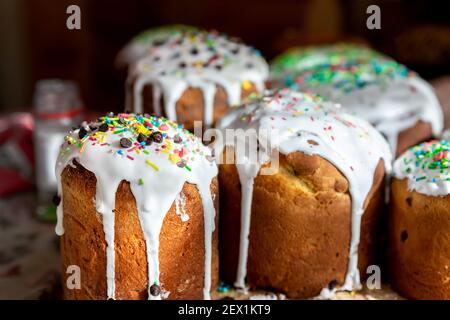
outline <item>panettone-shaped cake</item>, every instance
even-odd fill
[[[403,65],[384,55],[362,45],[341,43],[341,44],[299,48],[294,48],[276,58],[271,65],[271,85],[275,87],[288,87],[303,91],[311,91],[340,104],[351,113],[368,121],[378,129],[388,140],[394,153],[398,155],[413,145],[439,135],[443,127],[443,114],[440,105],[432,87],[415,73],[409,70]]]
[[[208,299],[218,280],[218,256],[215,203],[218,199],[217,166],[211,159],[209,149],[203,146],[200,140],[177,124],[166,119],[147,115],[127,114],[109,114],[89,124],[85,123],[67,135],[57,162],[57,169],[59,205],[57,209],[58,220],[56,230],[61,236],[62,274],[65,299]],[[81,275],[81,288],[75,290],[65,287],[68,267],[73,265],[79,267]]]
[[[192,129],[195,121],[204,121],[205,126],[211,126],[227,111],[230,106],[237,104],[250,93],[262,91],[269,73],[268,66],[258,50],[241,43],[239,39],[231,38],[217,32],[195,31],[190,31],[172,35],[163,41],[159,41],[147,50],[147,54],[134,63],[130,68],[126,86],[127,96],[127,108],[136,112],[147,112],[163,115],[170,119],[185,125],[186,129]]]
[[[419,144],[411,148],[403,154],[393,164],[393,177],[391,186],[389,226],[389,258],[392,286],[404,297],[412,299],[450,299],[450,171],[449,167],[450,159],[450,143],[446,140],[436,140]]]
[[[221,273],[224,279],[235,283],[236,287],[267,288],[284,293],[291,298],[310,298],[320,295],[324,297],[337,290],[352,290],[361,288],[360,275],[365,277],[367,266],[373,263],[380,217],[384,203],[384,176],[390,169],[391,155],[388,143],[368,122],[343,112],[337,106],[316,96],[285,89],[253,98],[228,114],[218,124],[222,132],[232,129],[237,133],[233,139],[227,139],[222,143],[226,146],[219,168],[221,219]],[[249,150],[258,150],[258,157],[252,157]]]

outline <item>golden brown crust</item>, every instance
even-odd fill
[[[190,87],[184,91],[184,92],[176,104],[177,122],[184,125],[185,128],[192,131],[194,127],[194,121],[203,121],[204,103],[203,94],[202,89]],[[214,99],[214,103],[213,124],[223,117],[230,107],[227,100],[227,94],[223,87],[219,86],[218,85]],[[148,85],[144,87],[142,95],[143,97],[143,107],[144,113],[154,113],[152,86]],[[241,99],[244,99],[252,93],[257,93],[256,87],[253,83],[250,88],[242,88]],[[164,105],[164,96],[161,97],[160,105]],[[164,108],[161,108],[162,116],[167,116],[163,111]],[[128,88],[129,91],[132,88]]]
[[[96,179],[94,174],[79,165],[75,168],[69,166],[63,171],[62,178],[65,235],[61,237],[62,268],[64,293],[64,299],[106,299],[106,245],[101,218],[96,212],[94,202],[96,187]],[[203,299],[204,267],[204,223],[201,197],[195,185],[185,183],[183,190],[186,197],[186,212],[190,219],[184,223],[176,213],[175,204],[171,207],[164,220],[160,237],[159,257],[160,265],[160,284],[163,289],[170,292],[168,299]],[[115,245],[116,299],[146,299],[148,279],[147,269],[146,246],[138,218],[135,200],[128,182],[122,181],[116,193],[115,224]],[[78,265],[81,270],[81,290],[71,290],[66,288],[66,272],[68,265]],[[212,267],[212,291],[216,287],[218,280],[218,232],[214,232],[213,238]],[[218,184],[216,178],[210,186],[215,198],[215,206],[218,207]],[[216,225],[218,216],[216,213]]]
[[[450,299],[450,217],[449,213],[450,201],[450,196],[442,197],[433,197],[407,190],[407,180],[399,180],[394,178],[391,185],[391,194],[389,228],[389,245],[390,277],[393,288],[406,298],[415,299]]]
[[[276,175],[260,175],[255,179],[254,186],[247,271],[247,282],[250,287],[264,287],[283,292],[290,298],[306,298],[315,296],[332,282],[343,283],[347,270],[351,232],[351,199],[349,194],[347,179],[329,162],[318,156],[308,156],[298,151],[285,156],[280,155],[280,169]],[[219,178],[221,186],[221,237],[220,242],[222,258],[221,263],[221,274],[226,281],[233,282],[236,277],[240,229],[240,205],[241,193],[239,180],[235,165],[230,164],[220,165]],[[368,265],[373,263],[379,220],[383,205],[384,183],[384,167],[381,160],[375,173],[373,187],[365,202],[365,211],[362,221],[361,240],[359,248],[359,267],[363,276]]]

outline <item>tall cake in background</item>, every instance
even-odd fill
[[[164,118],[131,114],[109,114],[89,124],[85,123],[67,136],[62,146],[56,168],[58,183],[58,221],[56,230],[61,236],[62,274],[65,299],[208,299],[218,280],[218,262],[215,201],[218,202],[217,165],[211,160],[209,149],[203,146],[201,141],[177,124]],[[81,288],[72,291],[66,284],[68,266],[79,266],[81,274]]]
[[[198,30],[195,27],[186,25],[177,24],[173,25],[168,25],[152,28],[141,32],[131,39],[127,44],[118,54],[115,61],[116,68],[125,69],[140,58],[146,55],[151,48],[165,41],[173,35],[179,35],[185,32],[190,32]]]
[[[176,34],[154,45],[148,50],[146,55],[133,64],[130,68],[126,86],[127,94],[127,108],[137,113],[146,112],[165,116],[184,125],[188,129],[192,129],[195,121],[204,121],[205,126],[211,126],[228,110],[230,106],[235,105],[251,93],[263,91],[268,74],[268,66],[264,59],[257,50],[242,43],[237,39],[231,38],[217,32],[196,31]]]
[[[235,159],[234,164],[222,159],[219,170],[221,217],[221,272],[224,280],[234,282],[237,287],[268,288],[281,292],[292,298],[326,297],[337,290],[356,290],[361,288],[360,277],[365,277],[367,266],[373,264],[380,217],[383,211],[385,173],[389,172],[392,159],[389,146],[381,134],[365,121],[346,113],[330,102],[326,102],[317,96],[284,89],[280,91],[249,99],[247,103],[227,114],[219,123],[220,130],[235,129],[242,131],[231,142],[226,140],[223,158]],[[261,153],[256,159],[244,151],[254,149]]]
[[[364,46],[347,44],[337,44],[326,46],[294,48],[276,58],[271,65],[271,84],[275,87],[289,87],[303,91],[311,91],[339,103],[350,112],[372,123],[388,140],[395,154],[400,154],[409,147],[435,136],[439,136],[443,126],[443,116],[441,108],[432,88],[429,84],[404,66],[389,58]]]
[[[420,144],[410,149],[399,157],[394,163],[391,190],[391,197],[389,223],[389,258],[391,274],[391,281],[393,288],[406,298],[415,299],[450,299],[450,171],[449,167],[450,159],[450,142],[446,140],[436,140]]]

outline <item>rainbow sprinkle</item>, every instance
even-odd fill
[[[321,85],[331,85],[336,89],[343,93],[348,93],[356,89],[360,89],[370,84],[383,84],[389,79],[410,77],[414,74],[405,67],[405,66],[377,52],[363,46],[352,45],[348,44],[339,44],[330,46],[316,47],[309,47],[304,49],[298,48],[293,49],[275,59],[272,65],[272,72],[275,78],[281,78],[285,86],[298,90],[303,90]]]
[[[97,148],[108,148],[108,154],[116,154],[130,161],[143,161],[157,172],[161,169],[158,166],[146,158],[154,153],[158,153],[164,156],[168,161],[181,170],[192,171],[191,167],[188,165],[191,160],[194,160],[196,155],[205,156],[197,145],[201,142],[195,136],[178,124],[163,117],[159,117],[146,115],[122,113],[117,115],[110,113],[105,116],[92,123],[88,126],[82,127],[87,131],[87,135],[80,139],[78,138],[78,134],[73,132],[66,136],[65,140],[68,145],[73,145],[78,147],[81,154],[88,144]],[[119,136],[118,144],[119,149],[115,151],[111,148],[111,143],[103,142],[108,133]],[[70,148],[62,148],[60,153],[70,152]]]
[[[432,183],[437,183],[443,181],[450,181],[450,169],[449,165],[450,159],[450,143],[446,140],[433,140],[433,141],[422,143],[409,149],[407,153],[403,158],[403,172],[406,176],[412,172],[417,173],[422,173],[419,175],[415,175],[411,178],[416,182],[420,181]]]

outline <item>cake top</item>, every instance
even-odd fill
[[[282,153],[289,153],[298,148],[304,148],[307,153],[313,154],[317,152],[326,154],[327,159],[332,152],[338,163],[342,160],[346,162],[353,161],[352,170],[363,168],[367,165],[367,161],[359,161],[365,158],[373,158],[376,166],[380,158],[390,160],[391,154],[384,138],[366,121],[344,112],[338,105],[325,100],[317,95],[298,92],[286,88],[272,92],[267,92],[263,95],[252,95],[242,106],[231,111],[218,124],[219,129],[241,128],[248,129],[264,129],[268,130],[272,145],[278,147]],[[274,132],[274,136],[270,137],[270,132]],[[389,168],[389,163],[384,164]],[[312,144],[310,139],[315,140]]]
[[[431,124],[433,134],[438,137],[443,127],[443,116],[442,109],[432,87],[425,81],[404,66],[389,58],[364,46],[341,44],[328,46],[301,48],[295,49],[277,58],[272,65],[272,75],[274,85],[287,86],[296,90],[309,91],[319,94],[326,98],[339,103],[348,111],[370,122],[387,137],[393,152],[397,151],[397,140],[400,132],[414,126],[419,120]]]
[[[146,54],[147,50],[153,46],[164,41],[173,35],[180,34],[187,31],[194,31],[198,30],[196,27],[180,24],[168,25],[152,28],[141,32],[131,39],[129,43],[120,51],[115,62],[119,66],[127,66]]]
[[[62,174],[65,168],[72,165],[75,160],[87,170],[93,173],[96,179],[96,191],[94,201],[96,212],[101,216],[107,246],[106,251],[106,273],[108,298],[115,298],[114,219],[117,191],[122,181],[128,181],[135,200],[138,215],[146,243],[151,249],[147,251],[149,299],[160,299],[162,294],[152,293],[151,288],[152,284],[159,285],[159,269],[158,258],[159,238],[164,219],[174,203],[178,214],[183,222],[185,220],[177,202],[186,182],[196,185],[203,204],[205,239],[205,257],[204,296],[208,299],[211,282],[211,237],[215,227],[214,221],[215,211],[211,191],[211,184],[218,171],[216,164],[212,160],[210,150],[202,144],[200,140],[174,122],[153,116],[126,113],[115,115],[111,113],[89,124],[85,123],[72,131],[66,137],[56,164],[56,176],[58,184],[58,195],[61,200],[57,208],[57,218],[56,232],[60,235],[64,233],[63,222],[63,210],[64,200]]]
[[[412,72],[402,65],[382,54],[361,45],[340,43],[338,44],[315,47],[297,48],[290,49],[285,53],[275,58],[271,66],[271,73],[274,78],[279,79],[287,86],[296,89],[300,89],[308,86],[327,85],[333,85],[334,88],[345,92],[350,92],[355,89],[364,87],[369,84],[386,82],[386,80],[397,78],[402,78],[410,76]]]
[[[214,31],[209,32],[203,31],[187,32],[175,34],[151,47],[146,55],[133,66],[130,71],[131,75],[143,75],[151,79],[158,79],[162,82],[179,79],[184,79],[194,86],[201,86],[201,82],[214,82],[228,88],[227,81],[235,82],[250,81],[258,86],[268,77],[268,66],[258,50],[241,43],[239,39],[229,37]],[[251,85],[244,82],[243,86]]]
[[[110,113],[89,124],[86,123],[68,134],[60,151],[60,157],[72,156],[75,151],[82,158],[87,152],[96,153],[98,157],[108,157],[121,160],[147,164],[149,169],[157,171],[164,167],[171,165],[180,170],[192,171],[193,164],[202,162],[206,158],[211,159],[210,150],[203,145],[200,140],[180,125],[165,118],[148,115],[142,115],[123,113],[115,115]],[[207,159],[206,164],[211,162]]]
[[[446,140],[434,140],[429,142],[425,142],[410,148],[395,161],[393,167],[393,176],[399,179],[408,179],[408,186],[409,190],[414,190],[420,193],[433,196],[444,196],[450,194],[450,171],[449,167],[450,157],[450,142]]]

